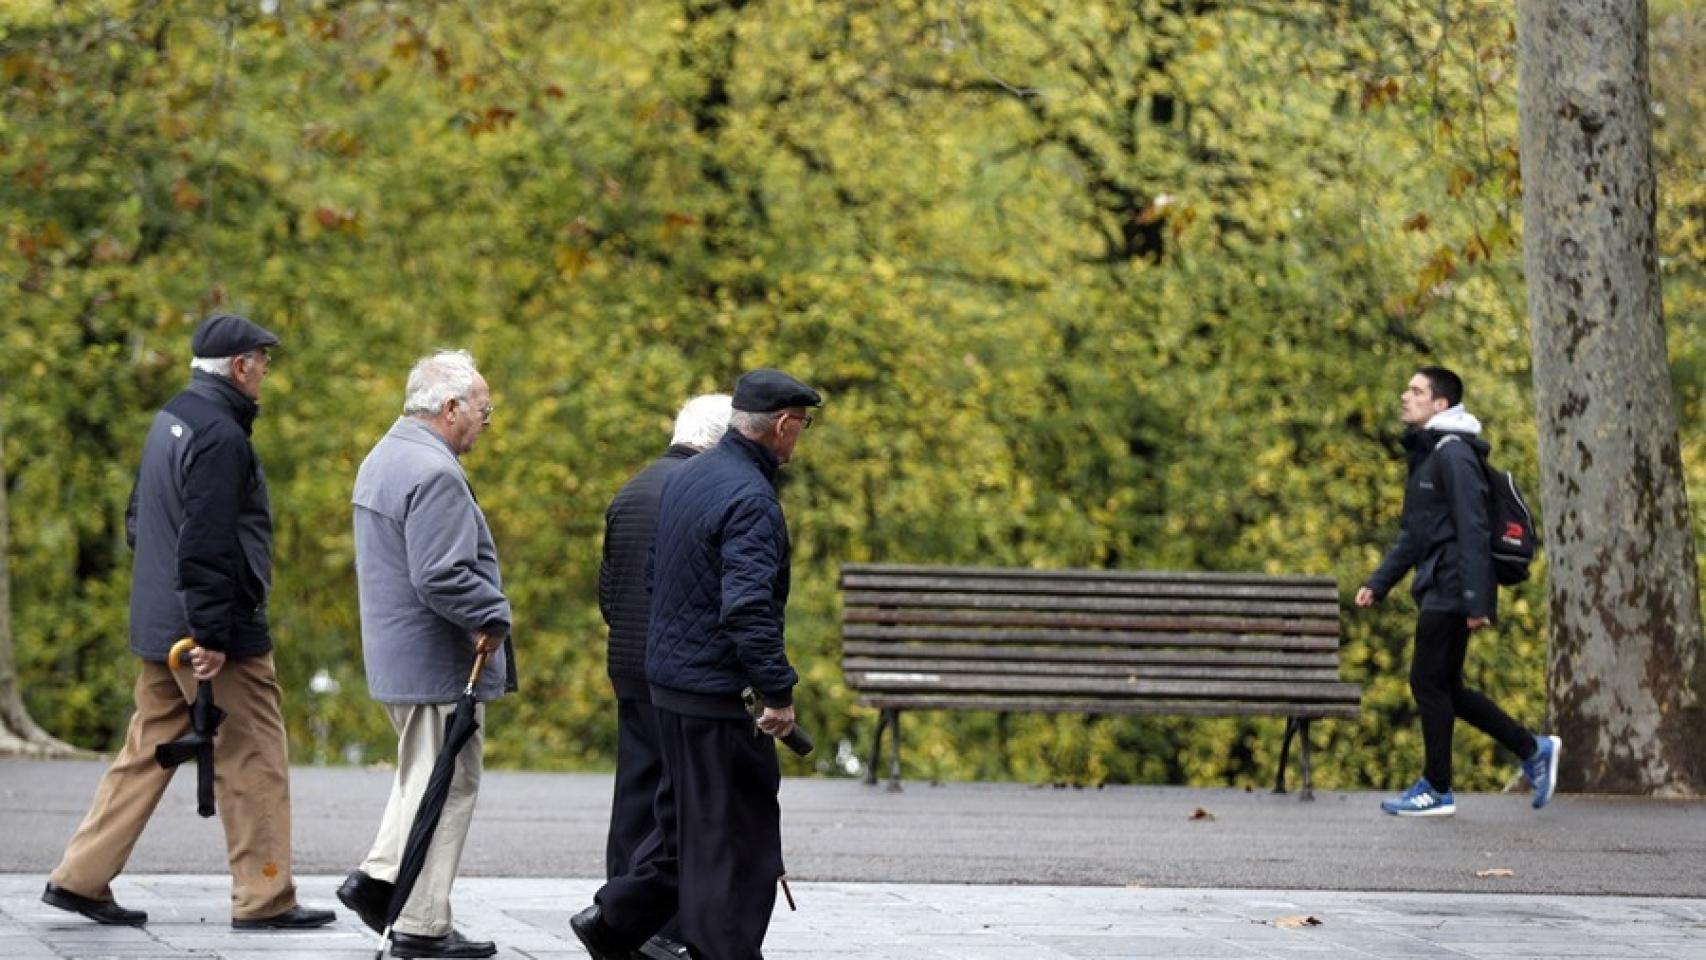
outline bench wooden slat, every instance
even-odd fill
[[[843,617],[846,622],[960,625],[971,624],[991,626],[1072,627],[1091,629],[1119,629],[1176,632],[1206,631],[1337,636],[1339,631],[1338,619],[1306,620],[1269,619],[1250,617],[1210,616],[1203,617],[1108,615],[1085,613],[1065,613],[1047,614],[992,612],[972,610],[887,610],[855,608],[844,610]]]
[[[1095,714],[1152,714],[1213,717],[1222,716],[1282,716],[1313,719],[1330,717],[1355,719],[1360,707],[1354,702],[1336,703],[1303,701],[1262,703],[1234,700],[1143,700],[1041,697],[1009,697],[978,695],[885,694],[859,697],[860,706],[884,709],[932,709]]]
[[[966,577],[872,574],[843,574],[840,585],[844,591],[890,590],[919,590],[1071,596],[1212,598],[1290,600],[1335,603],[1340,599],[1337,585],[1330,581],[1306,584],[1207,583],[1195,581],[1151,580],[1122,581],[1001,577]]]
[[[1017,595],[943,592],[847,590],[844,594],[844,609],[866,608],[954,609],[959,608],[1044,611],[1128,612],[1191,615],[1250,615],[1268,617],[1327,619],[1337,617],[1339,610],[1337,599],[1327,603],[1291,600],[1225,600],[1167,597]]]
[[[938,674],[1006,674],[1031,677],[1069,677],[1157,679],[1192,679],[1241,681],[1335,682],[1339,679],[1337,666],[1319,667],[1233,667],[1217,664],[1181,664],[1123,665],[1116,670],[1103,663],[1053,663],[951,659],[849,658],[843,661],[843,670],[850,688],[861,689],[865,674],[891,672]]]
[[[1118,647],[1163,647],[1336,651],[1339,645],[1336,636],[1319,635],[1309,636],[1255,634],[1113,631],[986,630],[975,627],[955,627],[852,623],[844,626],[843,637],[849,639],[882,640],[931,640],[997,644],[1037,643]]]
[[[1236,572],[1095,570],[1079,569],[1038,570],[1023,568],[974,567],[897,564],[844,564],[842,575],[862,574],[910,575],[924,577],[941,576],[989,579],[1003,578],[1072,581],[1162,582],[1268,586],[1279,585],[1337,587],[1336,581],[1330,577],[1310,575],[1277,575]]]
[[[970,659],[1093,664],[1200,664],[1233,667],[1294,666],[1308,668],[1338,669],[1337,649],[1329,646],[1320,650],[1285,652],[1205,649],[1174,650],[1164,649],[1103,649],[1060,645],[1054,646],[962,645],[929,642],[852,640],[843,642],[843,658],[926,657],[940,659]]]
[[[1043,693],[1090,694],[1135,697],[1247,699],[1253,701],[1316,701],[1360,698],[1360,688],[1353,684],[1337,682],[1313,683],[1253,681],[1247,682],[1150,680],[1121,677],[1086,678],[976,674],[927,673],[885,670],[862,673],[856,686],[861,691],[878,693],[886,690],[1001,693],[1032,695]]]

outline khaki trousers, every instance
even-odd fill
[[[291,834],[287,740],[281,709],[282,697],[271,654],[261,656],[227,660],[213,683],[215,702],[226,714],[214,740],[215,796],[224,831],[232,880],[232,918],[255,919],[274,916],[297,905],[291,866]],[[77,895],[110,901],[110,881],[119,874],[176,771],[161,768],[155,760],[155,747],[190,731],[189,705],[197,685],[187,664],[174,674],[165,664],[144,661],[134,689],[135,708],[123,746],[101,780],[88,813],[71,840],[49,881]]]
[[[441,817],[416,884],[394,926],[395,932],[434,937],[447,935],[452,929],[450,890],[457,876],[465,839],[472,819],[483,768],[484,704],[477,704],[476,718],[482,725],[460,752]],[[444,745],[445,724],[454,709],[454,704],[384,705],[399,736],[397,768],[390,796],[376,838],[361,870],[372,878],[395,883],[408,836],[435,762]]]

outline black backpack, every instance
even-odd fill
[[[1529,578],[1529,569],[1538,548],[1538,540],[1531,513],[1510,472],[1495,468],[1482,460],[1489,486],[1489,504],[1488,515],[1494,575],[1500,585],[1512,585],[1524,582]]]
[[[1499,585],[1516,585],[1529,579],[1531,566],[1538,548],[1538,537],[1534,526],[1532,514],[1511,473],[1494,467],[1483,458],[1479,457],[1488,485],[1488,521],[1493,572]],[[1449,436],[1440,440],[1441,444],[1455,437]]]

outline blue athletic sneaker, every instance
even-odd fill
[[[1400,816],[1449,816],[1455,813],[1454,795],[1449,791],[1442,792],[1436,791],[1425,777],[1418,780],[1415,784],[1396,799],[1382,801],[1381,806],[1385,813]]]
[[[1558,760],[1561,750],[1561,739],[1556,736],[1535,737],[1538,747],[1535,755],[1522,763],[1523,770],[1534,791],[1532,807],[1539,810],[1548,804],[1554,793],[1558,771]]]

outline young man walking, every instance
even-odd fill
[[[1452,786],[1452,744],[1454,721],[1460,717],[1497,740],[1519,758],[1533,789],[1533,807],[1545,807],[1554,792],[1561,741],[1555,736],[1536,737],[1483,695],[1464,686],[1462,677],[1470,634],[1494,621],[1497,598],[1489,529],[1489,489],[1484,460],[1490,445],[1481,437],[1481,423],[1462,406],[1462,378],[1446,368],[1429,366],[1418,369],[1399,398],[1409,467],[1398,537],[1380,565],[1357,592],[1354,602],[1365,609],[1380,601],[1404,575],[1414,569],[1411,591],[1419,610],[1409,679],[1424,731],[1425,764],[1422,777],[1399,797],[1381,802],[1384,812],[1401,816],[1447,816],[1456,812]]]

